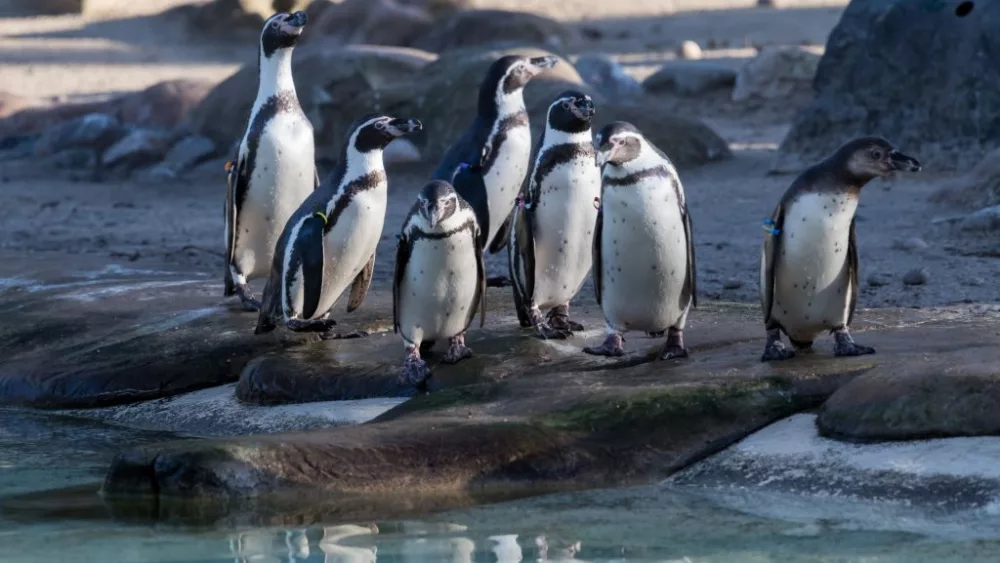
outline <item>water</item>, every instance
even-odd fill
[[[178,438],[158,432],[138,431],[34,413],[0,410],[0,563],[13,562],[285,562],[368,563],[568,561],[701,563],[705,562],[986,562],[1000,559],[1000,526],[977,526],[921,509],[867,503],[861,500],[808,497],[753,491],[663,485],[549,495],[399,519],[396,508],[352,520],[339,513],[288,510],[284,513],[252,514],[256,507],[216,516],[198,525],[165,517],[162,506],[157,514],[112,510],[97,493],[109,459],[123,446]]]

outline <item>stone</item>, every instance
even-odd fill
[[[867,285],[871,287],[880,287],[888,285],[891,283],[891,277],[889,274],[879,273],[873,273],[868,276],[867,281]]]
[[[684,40],[680,45],[678,49],[678,57],[687,60],[700,60],[703,56],[702,50],[700,46],[697,42],[689,40]]]
[[[978,210],[962,219],[959,224],[959,229],[963,231],[995,231],[1000,229],[1000,205],[995,205]]]
[[[23,110],[39,105],[39,101],[34,99],[21,96],[7,92],[0,91],[0,120],[5,119],[10,116]]]
[[[926,284],[929,279],[929,271],[925,268],[916,268],[909,271],[903,276],[902,281],[904,285],[913,286],[922,285]]]
[[[432,54],[409,48],[363,45],[354,45],[342,48],[321,48],[297,50],[292,62],[300,104],[313,125],[318,154],[337,157],[346,129],[354,119],[371,111],[387,109],[380,100],[382,89],[415,76],[421,69],[437,57]],[[229,147],[242,137],[256,95],[257,83],[257,66],[255,62],[245,66],[215,87],[212,91],[191,114],[191,128],[197,133],[212,140],[220,147]]]
[[[968,278],[962,281],[963,285],[971,287],[981,287],[985,286],[986,282],[985,278],[979,277],[978,276],[974,277]]]
[[[1000,21],[1000,3],[978,1],[973,17],[961,17],[954,13],[954,2],[904,2],[896,0],[852,0],[843,12],[839,23],[831,32],[814,83],[815,99],[797,115],[789,132],[780,145],[774,170],[797,171],[825,158],[849,138],[876,133],[886,137],[908,154],[917,155],[927,170],[966,171],[992,150],[1000,147],[996,116],[1000,114],[1000,70],[983,49],[992,41]]]
[[[79,148],[87,148],[100,152],[111,146],[128,133],[128,129],[115,118],[106,114],[92,113],[56,125],[46,130],[34,144],[34,157],[45,157],[68,149]]]
[[[583,80],[603,96],[608,98],[627,97],[633,97],[642,93],[641,85],[625,71],[624,67],[611,57],[603,54],[589,54],[579,56],[573,63],[575,68]]]
[[[182,139],[172,146],[163,159],[162,166],[176,173],[185,171],[215,156],[217,151],[215,143],[210,139],[195,134]]]
[[[319,40],[343,45],[362,44],[396,46],[410,46],[433,26],[435,19],[426,2],[402,2],[398,0],[347,0],[325,7],[315,20],[311,21],[303,37],[306,42]]]
[[[490,313],[487,329],[472,328],[470,336],[483,338],[480,349],[489,369],[484,377],[416,396],[367,423],[356,426],[248,438],[216,439],[126,449],[111,463],[102,491],[109,497],[132,499],[137,495],[153,495],[159,503],[193,497],[221,500],[278,498],[290,492],[308,496],[343,495],[371,498],[388,493],[447,494],[502,486],[507,493],[547,490],[551,487],[612,487],[620,484],[657,481],[765,425],[819,405],[841,387],[865,373],[905,372],[927,364],[928,355],[947,365],[996,364],[1000,351],[995,345],[996,313],[985,318],[958,307],[939,311],[867,310],[854,321],[853,332],[880,351],[877,355],[839,359],[827,350],[776,366],[752,361],[760,343],[750,307],[709,302],[699,308],[685,339],[697,361],[669,364],[654,360],[663,340],[635,337],[625,359],[594,358],[580,353],[580,348],[603,340],[599,310],[592,301],[574,306],[579,321],[592,328],[578,333],[572,341],[545,341],[526,336],[513,322],[507,304],[499,305],[507,314]],[[363,374],[374,343],[349,340],[331,343],[342,361],[357,353]],[[488,359],[495,354],[509,354],[505,360]],[[283,369],[294,378],[295,365]]]
[[[974,167],[958,177],[946,180],[943,186],[934,192],[929,199],[933,203],[941,203],[965,207],[982,207],[1000,204],[1000,149],[995,149],[986,154]]]
[[[436,25],[426,34],[414,42],[413,46],[429,51],[438,53],[462,48],[488,46],[533,46],[561,53],[569,51],[578,45],[581,40],[576,30],[560,22],[533,13],[498,10],[462,10]]]
[[[214,0],[194,6],[184,6],[189,26],[204,32],[234,34],[259,32],[265,20],[278,11],[293,11],[304,10],[310,4],[310,0]]]
[[[806,90],[810,87],[818,66],[820,55],[810,48],[799,46],[765,47],[754,59],[746,64],[737,74],[731,100],[738,102],[754,99],[776,99],[786,97],[798,91]]]
[[[642,84],[646,91],[652,93],[669,92],[687,96],[694,96],[717,90],[731,89],[735,83],[737,72],[731,68],[715,63],[704,61],[673,61],[665,64],[655,73],[647,78]]]
[[[743,283],[742,281],[736,278],[731,278],[726,280],[723,284],[723,289],[729,290],[733,290],[738,289],[742,287]]]
[[[95,152],[89,149],[74,148],[63,150],[49,156],[43,157],[43,162],[57,169],[72,170],[92,169],[97,166],[97,160]]]
[[[858,440],[906,440],[961,436],[1000,435],[1000,412],[996,408],[1000,395],[1000,355],[991,361],[962,362],[958,366],[930,355],[926,360],[926,365],[863,375],[835,392],[824,404],[817,420],[820,431],[825,436]]]
[[[141,91],[128,94],[108,102],[109,112],[123,123],[147,128],[172,129],[180,125],[186,120],[193,109],[198,106],[213,88],[215,83],[202,80],[178,79],[161,82]]]
[[[257,316],[239,311],[238,306],[222,299],[221,274],[209,278],[157,270],[139,270],[102,262],[98,267],[85,256],[48,263],[44,259],[8,261],[8,268],[17,271],[18,277],[0,284],[0,304],[17,312],[17,322],[2,323],[0,334],[0,404],[48,409],[88,408],[145,401],[235,381],[247,362],[256,355],[316,340],[315,336],[293,334],[283,331],[262,338],[252,334]]]
[[[913,237],[903,240],[897,240],[893,242],[892,247],[893,249],[913,252],[914,251],[920,251],[928,249],[929,247],[928,243],[923,239],[919,237]]]
[[[117,167],[129,170],[161,160],[170,148],[173,139],[170,133],[164,131],[147,129],[134,129],[104,152],[102,162],[106,166]]]

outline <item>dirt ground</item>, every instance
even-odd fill
[[[224,175],[221,168],[206,170],[182,182],[144,185],[135,181],[110,181],[98,184],[72,180],[68,174],[44,169],[29,161],[0,161],[0,254],[9,259],[27,252],[44,253],[55,261],[68,254],[90,254],[98,261],[132,262],[136,267],[158,265],[213,272],[222,273]],[[169,78],[194,77],[221,80],[257,56],[253,47],[216,41],[189,41],[181,31],[148,14],[179,2],[172,0],[138,3],[125,19],[86,21],[78,17],[0,18],[0,89],[20,95],[69,99],[139,89]],[[694,222],[701,298],[756,301],[762,223],[793,177],[767,175],[775,149],[803,100],[764,107],[735,106],[723,95],[692,100],[664,98],[663,103],[706,121],[733,145],[733,160],[681,172]],[[940,219],[961,212],[934,206],[927,197],[948,178],[930,171],[869,185],[862,196],[858,224],[862,281],[875,274],[888,278],[885,286],[863,286],[859,307],[922,307],[963,302],[993,302],[999,300],[991,282],[1000,272],[995,244],[956,237]],[[753,47],[770,44],[823,45],[842,8],[842,2],[801,1],[786,9],[753,8],[747,0],[599,2],[595,0],[575,0],[551,4],[541,12],[600,32],[601,40],[588,43],[585,51],[613,53],[639,79],[650,73],[686,38],[699,42],[708,56],[737,66],[755,53]],[[426,169],[390,169],[390,205],[376,269],[375,286],[390,284],[394,236],[426,175]],[[477,0],[480,7],[525,8],[540,4],[534,0]],[[926,268],[929,276],[926,285],[905,286],[901,278],[913,268]],[[504,273],[504,256],[494,256],[489,263],[493,274]],[[17,261],[6,259],[0,267],[7,274],[16,273]],[[692,6],[719,9],[693,11]]]

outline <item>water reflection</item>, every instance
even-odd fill
[[[581,547],[581,541],[554,540],[544,535],[528,537],[515,534],[474,536],[468,534],[465,526],[444,523],[391,523],[389,534],[381,534],[377,524],[328,526],[299,529],[263,530],[232,534],[228,540],[234,563],[470,563],[482,561],[501,563],[519,563],[523,561],[553,562],[584,561],[575,558]]]

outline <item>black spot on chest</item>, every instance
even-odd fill
[[[238,214],[244,203],[249,187],[250,181],[257,166],[257,155],[262,134],[267,124],[279,114],[296,112],[301,113],[301,108],[295,94],[289,91],[281,91],[270,97],[250,119],[246,136],[247,154],[246,159],[238,169],[235,199]]]
[[[529,194],[529,199],[536,202],[539,198],[542,184],[547,175],[559,166],[578,159],[585,159],[593,163],[595,156],[595,151],[592,143],[563,143],[565,144],[554,145],[545,150],[538,159],[533,175],[532,184],[534,193]]]
[[[497,161],[501,149],[513,130],[520,127],[528,127],[529,123],[528,119],[528,115],[526,111],[522,111],[508,116],[501,119],[491,136],[487,141],[487,145],[490,149],[482,166],[484,175],[488,173]]]

